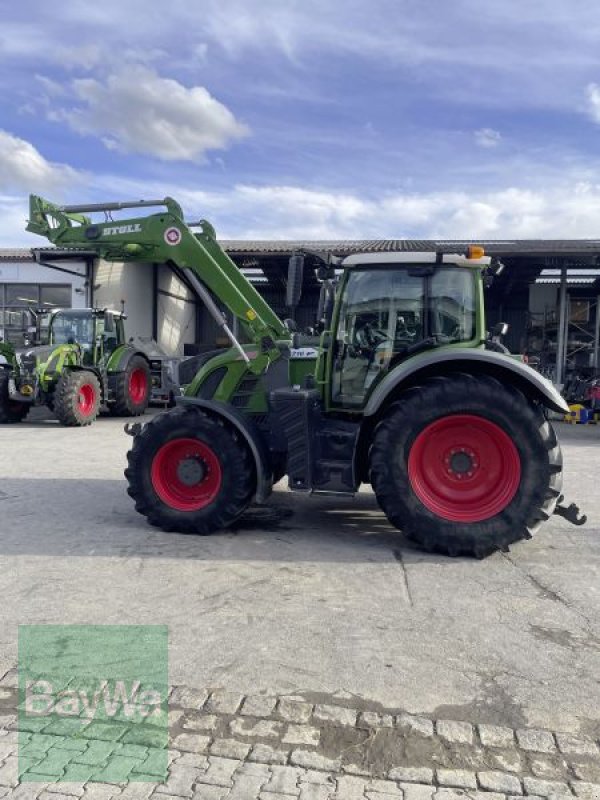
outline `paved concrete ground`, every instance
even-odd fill
[[[170,631],[170,682],[254,694],[317,693],[322,699],[341,691],[355,700],[439,718],[600,734],[600,492],[600,428],[559,426],[565,452],[567,493],[580,501],[589,515],[589,525],[577,529],[555,517],[535,539],[481,562],[426,555],[414,549],[386,521],[368,491],[349,501],[291,496],[283,487],[276,492],[270,510],[249,513],[236,530],[205,538],[164,533],[148,527],[127,496],[122,472],[130,440],[123,432],[123,421],[104,418],[88,429],[65,430],[39,412],[27,424],[0,428],[0,674],[16,666],[17,623],[167,623]]]

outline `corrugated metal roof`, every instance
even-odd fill
[[[0,248],[0,262],[5,261],[15,261],[26,262],[35,260],[35,254],[41,254],[55,259],[74,258],[81,258],[94,255],[91,251],[87,251],[73,248],[66,249],[50,246],[46,248]]]
[[[21,248],[0,248],[0,261],[33,261],[31,249]]]
[[[600,254],[600,239],[544,240],[540,239],[526,240],[511,239],[499,240],[474,239],[466,240],[456,240],[434,239],[426,240],[395,239],[391,240],[220,240],[221,246],[228,252],[234,255],[261,255],[265,254],[284,255],[303,249],[330,252],[337,255],[346,255],[363,252],[429,251],[436,250],[451,252],[455,249],[462,249],[471,244],[483,245],[489,255],[558,256]],[[0,260],[32,260],[32,250],[27,248],[0,248]],[[50,252],[56,248],[32,248],[37,251]],[[74,250],[72,255],[76,255],[78,251]]]
[[[450,251],[454,248],[463,248],[471,244],[482,245],[490,255],[562,255],[600,253],[600,239],[558,240],[518,240],[514,239],[498,240],[475,239],[465,240],[448,240],[440,239],[422,240],[397,239],[393,240],[321,240],[317,241],[301,240],[221,240],[220,244],[231,254],[284,254],[303,249],[321,250],[331,252],[337,255],[346,255],[363,252],[429,251],[436,250]]]

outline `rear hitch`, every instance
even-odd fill
[[[587,519],[587,515],[582,515],[578,506],[574,502],[567,506],[562,505],[565,496],[559,496],[557,504],[553,513],[564,518],[573,525],[580,526],[586,523]]]
[[[125,433],[130,436],[135,437],[141,433],[143,427],[142,423],[137,422],[135,423],[125,423],[124,429]]]

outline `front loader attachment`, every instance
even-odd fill
[[[60,241],[61,237],[70,227],[90,224],[90,219],[78,213],[67,214],[58,206],[51,203],[36,195],[30,195],[29,220],[25,230],[45,237],[53,243]]]
[[[171,214],[183,221],[183,211],[177,202],[169,197],[157,200],[147,200],[101,203],[97,204],[61,205],[54,204],[37,195],[30,195],[30,207],[28,223],[26,229],[31,232],[45,237],[55,244],[62,242],[73,228],[84,227],[92,227],[92,221],[85,213],[105,213],[105,222],[109,223],[113,221],[111,215],[112,211],[119,211],[131,208],[149,208],[164,207]]]

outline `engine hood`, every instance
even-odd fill
[[[29,362],[35,359],[37,363],[42,363],[48,360],[56,349],[56,345],[43,345],[41,346],[16,348],[15,352],[18,363]]]

